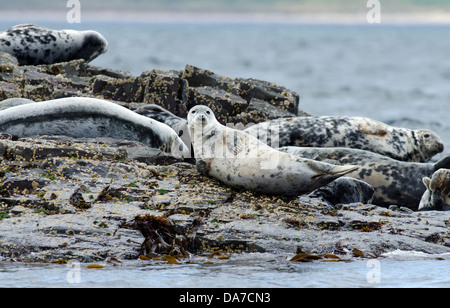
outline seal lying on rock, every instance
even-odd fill
[[[430,179],[429,177],[424,177],[423,182],[426,188],[419,205],[419,210],[437,210],[450,211],[450,169],[440,169],[435,172]]]
[[[293,146],[316,147],[346,147],[366,150],[388,156],[397,160],[415,162],[427,162],[435,155],[444,150],[443,143],[435,133],[429,130],[415,130],[393,127],[368,118],[358,117],[341,117],[323,116],[321,117],[301,117],[273,120],[255,125],[246,129],[246,132],[275,147]],[[277,132],[274,140],[272,129]]]
[[[73,97],[53,100],[37,103],[32,103],[9,108],[0,112],[0,132],[25,137],[40,135],[63,135],[78,138],[88,138],[107,137],[141,142],[153,148],[157,148],[176,157],[188,157],[189,153],[188,149],[172,128],[164,124],[133,112],[114,103],[92,98]]]
[[[203,173],[213,177],[231,186],[271,195],[298,196],[312,191],[350,172],[355,171],[359,167],[353,166],[339,166],[293,156],[279,151],[270,147],[244,132],[221,125],[216,119],[211,109],[205,106],[200,105],[192,108],[188,114],[188,124],[198,169]]]
[[[307,196],[315,198],[319,198],[332,205],[345,204],[360,203],[367,204],[371,203],[374,193],[374,188],[370,185],[363,181],[359,180],[345,176],[335,180],[327,185],[317,189]]]
[[[20,65],[30,65],[51,64],[78,59],[83,59],[87,62],[91,61],[101,54],[106,52],[108,44],[105,38],[97,32],[92,30],[86,31],[64,30],[57,31],[29,24],[27,25],[18,25],[0,34],[0,50],[7,52],[14,56],[18,60]]]
[[[382,206],[388,206],[393,204],[407,207],[413,209],[417,209],[425,189],[422,183],[422,178],[431,176],[437,170],[444,168],[450,168],[450,156],[442,159],[435,164],[427,163],[402,162],[379,154],[364,150],[344,148],[324,148],[302,147],[285,147],[279,149],[280,151],[301,157],[322,161],[344,164],[351,164],[360,166],[359,170],[348,174],[347,176],[363,181],[371,185],[375,190],[373,201],[374,204]]]
[[[189,157],[192,158],[194,157],[188,126],[188,122],[184,119],[177,116],[169,111],[158,105],[154,104],[150,104],[143,107],[133,110],[137,113],[156,120],[169,126],[175,131],[184,143],[190,150],[190,154]]]

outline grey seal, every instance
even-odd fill
[[[248,190],[269,195],[282,195],[288,197],[294,197],[311,192],[350,172],[354,171],[359,168],[355,166],[339,166],[293,156],[279,151],[263,143],[246,133],[220,124],[211,109],[205,106],[199,105],[192,108],[188,114],[188,125],[194,150],[198,170],[207,175],[215,178],[235,188]]]
[[[437,170],[444,168],[450,168],[450,156],[444,158],[435,163],[402,162],[379,154],[364,150],[345,148],[325,148],[303,147],[283,147],[278,150],[301,157],[322,161],[344,164],[349,164],[356,165],[360,167],[357,171],[347,174],[347,176],[363,181],[371,185],[375,190],[373,198],[373,204],[387,207],[393,204],[407,207],[413,209],[417,209],[425,189],[422,183],[422,178],[431,176]]]
[[[133,111],[139,114],[156,120],[169,126],[174,130],[184,143],[190,150],[190,157],[193,157],[193,153],[187,120],[177,116],[171,112],[158,105],[154,104],[149,104],[139,108]]]
[[[189,153],[188,149],[172,128],[167,125],[138,114],[114,103],[99,99],[80,97],[72,97],[27,104],[16,106],[0,111],[0,132],[23,137],[29,137],[39,135],[61,135],[78,138],[88,138],[107,137],[141,142],[153,148],[157,148],[176,157],[188,157]]]
[[[339,178],[328,184],[315,190],[307,196],[315,198],[319,198],[328,203],[332,205],[357,203],[370,204],[372,200],[374,193],[374,188],[370,185],[363,181],[359,180],[345,176]]]
[[[41,27],[30,24],[15,26],[0,34],[0,50],[7,52],[16,58],[20,65],[30,65],[51,64],[78,59],[83,59],[87,62],[91,61],[101,54],[107,51],[108,44],[106,40],[100,33],[90,30],[85,31],[67,30],[54,30]]]
[[[441,169],[433,173],[432,177],[425,177],[422,179],[425,186],[426,190],[421,199],[419,206],[419,210],[423,211],[434,210],[446,211],[450,211],[450,169]]]
[[[245,131],[257,137],[261,140],[275,147],[293,146],[308,147],[345,147],[366,150],[381,154],[401,161],[418,162],[427,162],[435,155],[442,152],[444,148],[442,141],[433,131],[425,129],[416,130],[394,127],[369,118],[359,117],[344,117],[322,116],[320,117],[300,117],[272,120],[249,127]],[[271,131],[273,130],[279,131],[275,141]]]

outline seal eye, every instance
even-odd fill
[[[210,112],[211,111],[206,111],[206,115],[207,113],[209,116]]]
[[[196,110],[192,110],[191,113],[194,114],[196,113]]]
[[[425,134],[424,136],[425,138],[429,138],[431,136],[429,134]]]

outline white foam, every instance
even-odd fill
[[[400,249],[382,254],[381,256],[387,258],[395,260],[424,260],[439,259],[450,260],[450,252],[448,253],[434,254],[425,253],[420,251],[409,251],[399,250]]]

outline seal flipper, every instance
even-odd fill
[[[450,156],[447,156],[435,163],[434,166],[435,167],[434,171],[436,171],[440,169],[450,169]]]
[[[312,180],[322,179],[330,182],[342,176],[357,170],[360,167],[352,165],[341,166],[315,161],[310,161],[309,165],[317,174],[311,177]]]

